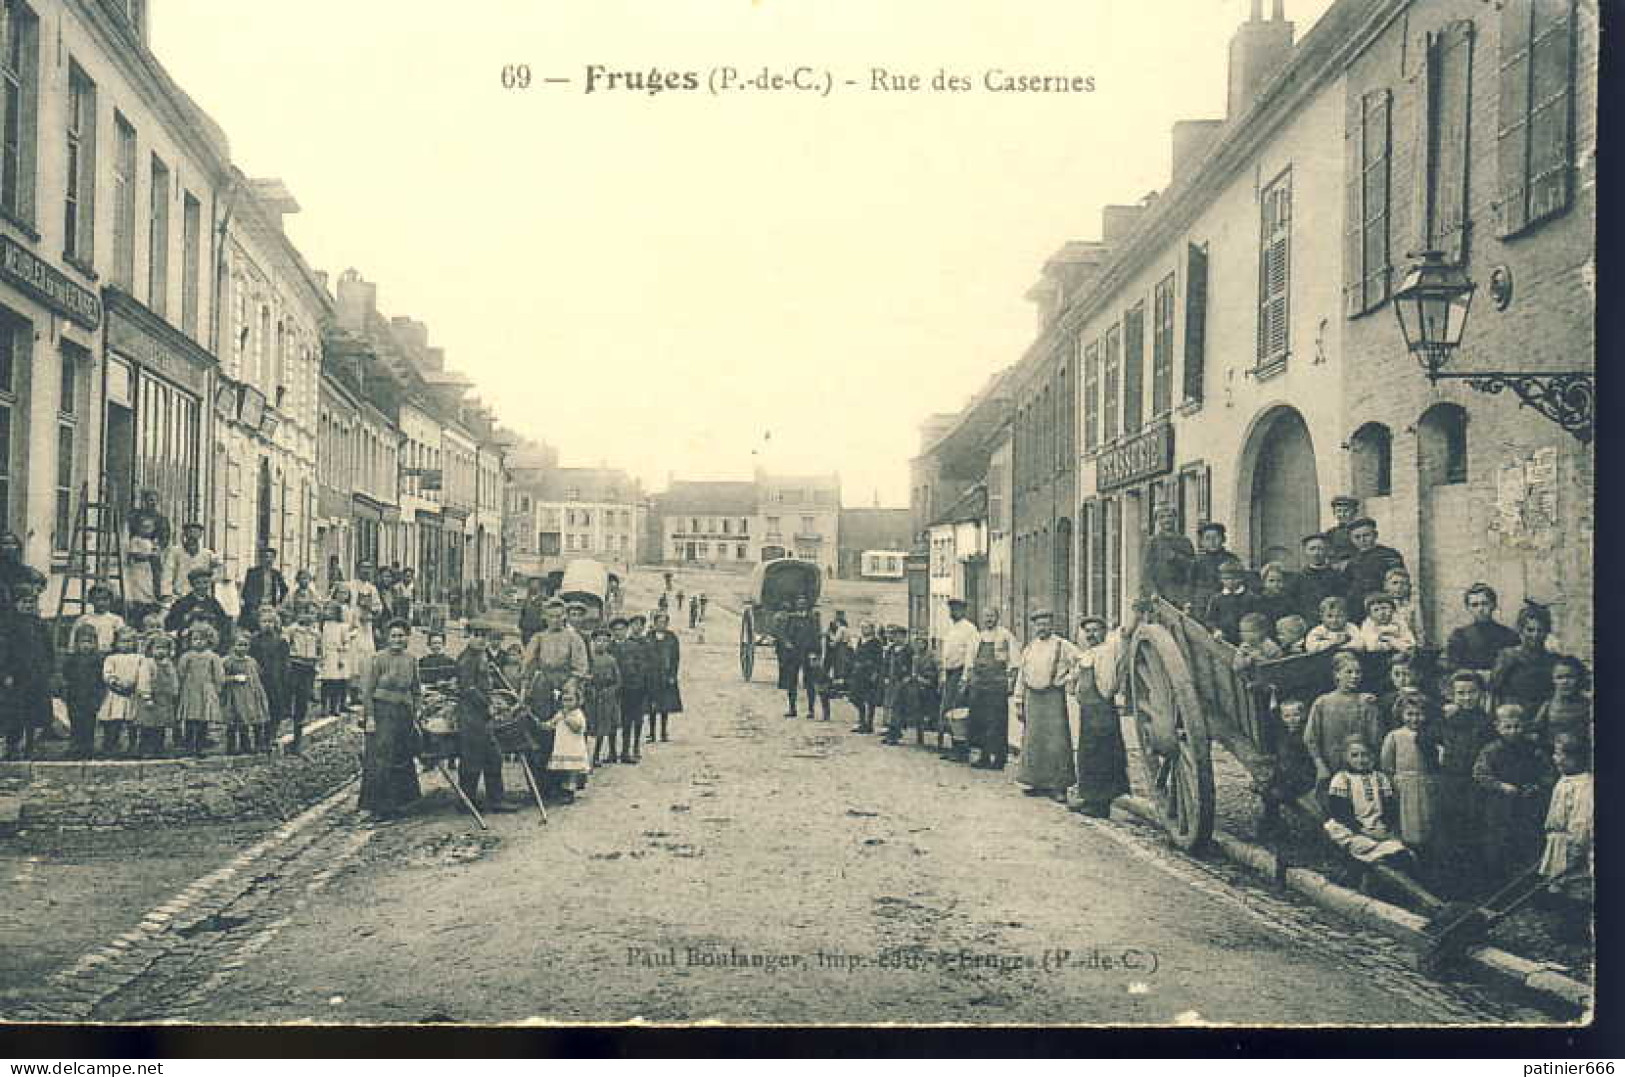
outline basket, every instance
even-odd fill
[[[501,751],[506,754],[537,751],[540,747],[534,735],[533,724],[527,711],[520,706],[497,714],[493,714],[491,722],[491,733]]]
[[[424,733],[433,736],[454,736],[458,731],[456,701],[447,694],[433,691],[426,691],[424,697],[423,709],[420,724]]]

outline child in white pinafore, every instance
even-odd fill
[[[132,727],[136,717],[136,690],[143,659],[139,651],[139,633],[125,626],[116,632],[112,652],[103,660],[102,679],[107,690],[97,714],[98,727],[101,733],[101,751],[105,756],[117,752],[128,729],[132,749],[136,738]]]

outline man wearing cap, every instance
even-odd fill
[[[1348,494],[1339,494],[1330,500],[1335,525],[1325,532],[1330,548],[1329,553],[1331,563],[1340,568],[1344,567],[1357,551],[1351,533],[1353,523],[1359,515],[1360,499]]]
[[[960,698],[980,644],[980,634],[975,624],[966,617],[967,605],[962,598],[950,598],[947,603],[951,619],[941,646],[939,700],[940,712],[936,717],[939,723],[946,721],[946,712],[961,705]],[[948,752],[949,758],[955,758],[959,750],[957,746]]]
[[[1198,528],[1198,541],[1200,549],[1195,555],[1191,573],[1191,609],[1199,617],[1205,613],[1210,599],[1221,590],[1220,567],[1231,562],[1240,563],[1240,559],[1225,547],[1227,531],[1224,524],[1216,521],[1205,521]]]
[[[212,573],[219,570],[219,559],[215,552],[201,545],[203,526],[196,521],[189,521],[182,528],[180,545],[169,547],[165,555],[165,569],[161,591],[164,596],[178,598],[190,592],[190,575],[195,569],[206,568]]]
[[[1053,615],[1042,609],[1031,616],[1034,635],[1020,655],[1015,682],[1016,703],[1023,726],[1022,744],[1018,779],[1026,788],[1022,791],[1029,796],[1047,796],[1064,801],[1065,790],[1075,784],[1074,753],[1065,695],[1080,656],[1077,648],[1069,641],[1053,633]]]
[[[642,727],[647,707],[647,697],[653,670],[648,652],[641,637],[643,615],[636,615],[631,619],[616,617],[610,623],[612,638],[609,648],[618,668],[620,677],[620,731],[621,751],[617,760],[622,763],[636,763],[640,760]],[[634,621],[639,627],[639,639],[633,639],[629,633]],[[607,762],[616,762],[611,739],[612,752]]]
[[[177,599],[171,607],[165,621],[165,629],[172,633],[182,632],[195,621],[202,620],[210,624],[217,634],[216,650],[223,655],[228,654],[232,637],[232,621],[212,592],[213,574],[209,568],[197,567],[188,576],[190,592]]]
[[[1078,708],[1078,732],[1075,765],[1077,801],[1072,809],[1098,818],[1108,818],[1114,797],[1129,792],[1126,750],[1116,703],[1119,663],[1138,618],[1138,608],[1131,605],[1119,630],[1110,631],[1105,620],[1097,616],[1085,617],[1080,626],[1084,643],[1071,689]]]
[[[798,684],[806,689],[809,718],[814,718],[818,699],[817,674],[821,664],[822,631],[818,619],[805,596],[797,596],[792,609],[780,617],[775,641],[779,668],[778,687],[787,693],[787,718],[797,717]]]
[[[480,783],[484,779],[486,798],[482,809],[489,812],[510,812],[514,809],[506,804],[502,768],[502,755],[491,728],[491,697],[499,682],[495,669],[500,669],[501,643],[499,636],[482,623],[469,624],[470,639],[456,661],[458,768],[458,784],[471,802],[477,802]]]
[[[1321,601],[1330,596],[1346,597],[1349,592],[1348,581],[1344,571],[1330,562],[1331,542],[1325,534],[1317,533],[1306,536],[1302,539],[1304,567],[1290,579],[1288,589],[1294,608],[1310,624],[1318,623]]]
[[[276,550],[267,546],[260,551],[258,563],[247,571],[242,585],[239,624],[251,630],[258,625],[258,611],[262,606],[279,607],[288,595],[288,587],[283,576],[275,566]]]
[[[1361,517],[1348,523],[1348,533],[1355,549],[1344,568],[1348,586],[1349,609],[1362,611],[1367,596],[1384,590],[1384,579],[1390,568],[1406,568],[1403,556],[1396,550],[1378,543],[1378,526],[1371,517]]]
[[[1003,769],[1007,759],[1009,734],[1008,723],[1009,703],[1015,671],[1014,662],[1021,652],[1020,643],[1010,631],[999,624],[999,611],[991,606],[983,611],[976,652],[970,664],[967,684],[969,716],[964,730],[950,728],[954,739],[954,747],[948,757],[954,761],[968,761],[969,748],[978,749],[979,757],[972,765],[978,769]]]
[[[1190,600],[1191,579],[1196,555],[1191,540],[1178,532],[1178,515],[1172,506],[1164,505],[1156,511],[1156,530],[1147,542],[1142,558],[1141,584],[1142,596],[1159,595],[1182,610]]]

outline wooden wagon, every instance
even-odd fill
[[[1138,740],[1141,774],[1161,823],[1174,844],[1189,852],[1199,852],[1212,840],[1216,809],[1213,745],[1217,742],[1249,774],[1254,791],[1271,788],[1282,730],[1277,715],[1278,701],[1291,698],[1309,702],[1332,687],[1331,652],[1295,656],[1238,667],[1235,648],[1215,638],[1207,627],[1159,597],[1149,601],[1127,647],[1124,684]],[[1403,872],[1378,862],[1365,865],[1374,877],[1407,896],[1430,921],[1411,942],[1417,946],[1422,967],[1429,970],[1470,943],[1529,896],[1529,881],[1523,877],[1481,904],[1446,903]],[[1328,817],[1313,791],[1274,806],[1320,830]],[[1434,675],[1438,652],[1422,652],[1416,659],[1424,680]],[[1367,662],[1364,686],[1375,690],[1382,664]]]
[[[751,589],[741,612],[739,656],[742,679],[749,681],[753,673],[757,647],[773,648],[777,645],[776,622],[781,614],[793,609],[798,599],[805,599],[809,608],[818,602],[824,575],[818,563],[792,558],[780,558],[760,563],[753,571]]]

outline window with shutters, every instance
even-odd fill
[[[1497,123],[1500,235],[1511,236],[1567,210],[1573,189],[1573,132],[1575,0],[1504,0],[1500,14],[1499,71],[1500,90]]]
[[[1120,372],[1121,339],[1119,326],[1114,325],[1107,332],[1103,341],[1103,366],[1102,441],[1109,443],[1119,435]]]
[[[1350,318],[1383,305],[1391,289],[1390,232],[1391,92],[1385,88],[1368,92],[1351,101],[1345,143],[1347,210],[1345,225],[1345,311]]]
[[[1100,428],[1099,383],[1099,342],[1091,342],[1084,346],[1084,446],[1086,453],[1098,449]]]
[[[1125,434],[1138,433],[1143,420],[1144,364],[1144,335],[1145,305],[1142,299],[1125,313],[1123,325],[1123,430]]]
[[[161,159],[153,154],[150,164],[150,201],[148,259],[148,307],[161,316],[167,315],[169,234],[169,170]],[[266,387],[269,395],[274,392],[274,384]]]
[[[93,261],[95,170],[95,148],[96,88],[76,63],[70,60],[66,139],[63,257],[87,269]]]
[[[1451,265],[1465,262],[1468,236],[1467,199],[1473,22],[1461,20],[1426,38],[1419,75],[1421,128],[1418,137],[1418,237],[1424,250],[1438,250]]]
[[[0,211],[25,224],[33,223],[38,83],[37,48],[37,18],[21,0],[0,0]]]
[[[114,260],[112,270],[112,282],[127,292],[133,291],[135,266],[136,148],[136,131],[121,114],[115,113],[116,145],[113,172],[114,229]]]
[[[1284,366],[1288,356],[1289,334],[1288,330],[1291,216],[1291,172],[1289,168],[1267,185],[1260,195],[1261,209],[1257,373],[1269,372]]]
[[[1175,274],[1171,273],[1155,286],[1153,301],[1153,321],[1151,414],[1154,418],[1166,415],[1171,409],[1171,387],[1173,358],[1174,304]]]
[[[1205,245],[1187,244],[1187,261],[1183,385],[1183,398],[1186,404],[1199,405],[1204,398],[1206,316],[1208,289],[1208,253]]]
[[[1076,454],[1076,397],[1070,362],[1061,362],[1057,381],[1057,405],[1058,415],[1057,432],[1058,448],[1056,465],[1058,470],[1065,471],[1071,467]]]

